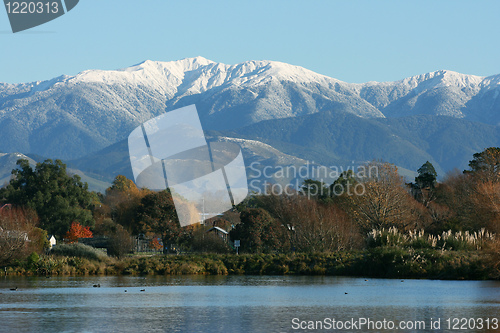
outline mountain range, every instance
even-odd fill
[[[429,159],[441,174],[454,167],[464,168],[473,154],[487,147],[500,145],[497,126],[500,122],[500,75],[483,77],[442,70],[391,82],[346,83],[296,66],[274,61],[249,61],[235,65],[227,65],[198,57],[169,62],[146,61],[134,66],[118,70],[88,70],[73,76],[62,76],[45,81],[20,84],[0,83],[0,152],[35,154],[48,157],[74,161],[75,165],[107,175],[127,168],[122,157],[113,161],[113,149],[121,147],[131,130],[141,123],[164,112],[195,103],[203,125],[214,140],[231,139],[247,144],[246,152],[255,159],[264,154],[285,155],[298,160],[312,160],[323,165],[346,164],[380,158],[413,171]]]

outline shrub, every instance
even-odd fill
[[[78,243],[72,244],[66,244],[58,245],[53,248],[50,253],[55,255],[72,257],[76,257],[85,258],[91,260],[102,261],[106,259],[107,255],[101,251],[97,249],[90,246]]]
[[[116,229],[115,232],[109,235],[109,255],[115,256],[121,258],[128,254],[132,250],[133,246],[133,241],[128,231],[120,225],[116,225]]]
[[[39,260],[39,255],[35,252],[34,252],[30,254],[27,259],[26,262],[28,268],[31,268],[36,265],[36,264]]]

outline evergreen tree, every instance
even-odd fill
[[[326,184],[321,181],[311,179],[307,179],[305,180],[304,180],[300,191],[303,195],[307,196],[310,199],[324,199],[328,197],[329,197],[329,188]]]
[[[423,189],[424,188],[434,188],[436,183],[437,177],[437,173],[434,168],[432,164],[428,161],[425,162],[417,171],[419,175],[415,178],[415,182],[419,188]]]
[[[477,177],[483,181],[491,181],[496,182],[500,180],[500,147],[490,147],[479,153],[475,153],[472,160],[469,163],[470,170],[463,171],[464,173],[473,175]]]
[[[53,161],[49,159],[36,165],[34,170],[27,161],[22,159],[17,162],[18,167],[12,171],[13,177],[9,184],[0,191],[0,198],[13,205],[28,207],[36,211],[40,221],[40,226],[48,232],[62,238],[69,229],[72,222],[77,220],[81,225],[93,227],[94,222],[91,210],[98,200],[95,194],[88,191],[88,185],[81,182],[81,178],[77,175],[69,176],[66,171],[66,165],[59,160]]]
[[[332,196],[339,196],[345,194],[351,195],[355,186],[358,182],[355,177],[354,170],[347,170],[342,172],[338,178],[334,181],[332,185],[330,185],[330,192]]]

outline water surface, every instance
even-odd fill
[[[472,318],[467,325],[482,323],[483,329],[467,330],[467,332],[499,332],[500,328],[495,329],[493,318],[500,319],[500,281],[449,281],[370,279],[341,277],[247,276],[99,277],[8,277],[0,277],[0,332],[306,332],[302,328],[321,328],[325,331],[334,331],[330,326],[333,320],[352,323],[364,318],[373,325],[381,324],[383,320],[412,325],[417,321],[425,323],[425,327],[401,330],[400,332],[462,332],[465,330],[448,330],[446,320],[456,318]],[[369,332],[367,324],[357,329],[345,330],[351,332]],[[440,319],[440,329],[431,329],[430,323]],[[393,332],[393,330],[376,328],[371,332]],[[101,288],[94,288],[98,283]],[[18,287],[17,291],[9,290]]]

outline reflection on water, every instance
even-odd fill
[[[9,277],[0,277],[0,332],[240,332],[301,332],[293,328],[293,322],[322,321],[326,318],[346,321],[366,318],[375,321],[423,321],[427,324],[425,330],[406,330],[406,332],[447,332],[444,321],[449,318],[500,318],[500,282],[490,281],[447,281],[371,279],[336,277],[253,276],[95,277],[68,277],[37,278]],[[428,322],[441,318],[441,330],[431,330]],[[500,329],[471,330],[467,332],[496,332]],[[366,332],[366,328],[349,332]],[[387,333],[392,330],[373,330]],[[93,284],[100,284],[101,288],[94,288]],[[9,290],[18,287],[17,291]]]

